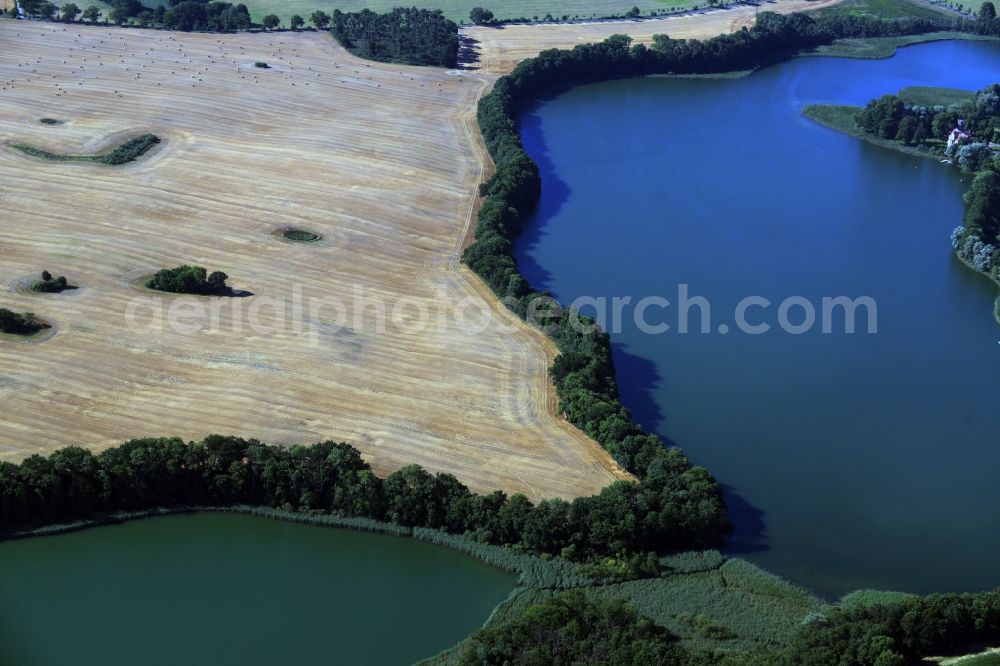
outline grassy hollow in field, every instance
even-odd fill
[[[283,238],[292,241],[305,243],[320,241],[323,237],[319,234],[301,229],[294,229],[289,229],[283,230],[281,234]]]

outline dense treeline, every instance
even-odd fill
[[[119,25],[134,23],[142,27],[157,26],[167,29],[185,31],[232,31],[245,30],[253,27],[247,5],[211,0],[169,0],[168,5],[158,4],[152,8],[144,5],[140,0],[106,0],[104,4],[111,5],[106,20]],[[53,19],[58,14],[63,21],[72,22],[79,18],[95,24],[102,16],[102,8],[93,4],[82,10],[74,3],[66,3],[60,9],[46,0],[20,0],[21,8],[27,15],[40,18]]]
[[[333,12],[331,27],[332,33],[343,46],[358,56],[379,61],[448,67],[456,67],[459,47],[458,25],[445,17],[442,11],[412,8],[396,8],[387,13],[377,13],[367,9],[353,13],[345,13],[339,10]]]
[[[950,594],[908,599],[899,603],[835,610],[827,616],[805,623],[778,663],[787,666],[901,666],[919,661],[922,657],[974,650],[977,644],[994,645],[1000,636],[1000,590],[975,594]]]
[[[36,319],[33,313],[28,312],[22,313],[17,313],[6,308],[0,307],[0,333],[19,335],[31,335],[47,327],[46,325]]]
[[[233,290],[225,283],[229,276],[219,270],[209,274],[204,267],[183,265],[174,269],[162,269],[145,282],[145,286],[150,289],[173,293],[226,296],[233,295]]]
[[[964,196],[966,208],[963,224],[952,232],[952,244],[961,259],[977,270],[987,274],[1000,283],[1000,175],[997,171],[998,160],[993,162],[993,168],[985,168],[975,175],[972,185]]]
[[[463,535],[481,543],[513,547],[521,553],[560,555],[579,560],[600,556],[628,558],[633,553],[694,548],[706,537],[697,521],[698,495],[681,483],[675,484],[678,493],[647,497],[651,504],[639,503],[637,484],[619,481],[597,495],[568,501],[547,499],[535,504],[519,493],[509,497],[501,491],[477,496],[450,474],[431,474],[414,464],[380,479],[352,446],[330,442],[286,448],[231,437],[211,436],[200,442],[186,443],[178,439],[139,439],[96,453],[77,447],[64,448],[46,457],[35,454],[19,464],[0,462],[0,532],[69,523],[104,514],[183,506],[261,506],[391,522],[407,528],[430,528]],[[682,477],[686,462],[676,457],[671,476]]]
[[[965,19],[960,22],[959,27],[962,31],[987,36],[1000,36],[1000,19],[998,19],[995,4],[991,1],[987,0],[981,4],[975,20],[971,20]]]
[[[161,4],[153,10],[153,21],[168,29],[187,31],[235,31],[249,29],[252,25],[249,10],[245,4],[234,4],[226,2],[199,0],[170,0],[170,8],[165,10]]]
[[[580,590],[564,593],[527,609],[524,613],[509,622],[477,631],[462,649],[460,663],[469,665],[484,664],[543,664],[555,666],[567,666],[581,664],[618,664],[668,666],[688,663],[687,655],[665,629],[640,616],[632,607],[619,600],[588,600]]]

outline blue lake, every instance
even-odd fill
[[[914,84],[976,89],[1000,80],[1000,44],[979,42],[940,42],[901,49],[894,58],[878,61],[803,57],[736,80],[646,78],[578,87],[529,109],[521,119],[526,148],[543,170],[543,200],[518,242],[518,258],[529,281],[569,303],[580,297],[632,297],[612,335],[623,400],[641,423],[678,445],[725,484],[736,529],[731,550],[827,596],[864,586],[920,592],[982,590],[1000,585],[996,554],[1000,549],[1000,390],[1000,330],[993,317],[994,285],[961,265],[951,255],[949,233],[961,222],[967,178],[943,164],[877,147],[817,125],[800,113],[807,103],[863,104],[870,99]],[[877,334],[868,334],[868,310],[858,309],[857,333],[846,335],[843,313],[828,317],[832,333],[822,332],[822,298],[872,298]],[[703,308],[689,307],[690,332],[680,334],[679,288],[710,304],[708,331],[699,333]],[[799,325],[810,303],[818,320],[805,334],[784,332],[778,306],[792,297],[787,322]],[[747,322],[772,326],[765,334],[738,331],[736,306],[749,296],[768,300],[745,310]],[[636,322],[634,305],[645,296],[663,297],[644,311],[647,324],[670,324],[667,333],[642,332]]]

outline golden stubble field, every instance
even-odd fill
[[[614,34],[627,34],[637,43],[651,44],[654,34],[666,34],[675,39],[707,39],[723,33],[733,32],[753,25],[757,8],[749,5],[738,5],[727,9],[703,10],[685,14],[653,19],[530,25],[509,25],[498,28],[475,26],[462,28],[463,35],[478,42],[480,65],[483,71],[501,74],[511,71],[520,60],[536,56],[541,51],[554,48],[569,49],[580,44],[602,41]],[[813,10],[836,4],[839,0],[772,0],[761,4],[759,10],[780,13],[789,13]]]
[[[282,445],[330,439],[352,442],[382,475],[410,462],[453,473],[476,490],[522,491],[533,498],[592,494],[622,474],[602,449],[557,417],[546,371],[554,352],[547,340],[483,297],[482,287],[457,261],[473,213],[475,189],[485,167],[473,118],[475,102],[492,79],[474,74],[376,64],[354,59],[324,34],[211,35],[0,21],[0,143],[22,142],[65,153],[93,152],[139,132],[155,132],[165,142],[140,161],[118,168],[32,159],[0,145],[0,306],[37,313],[56,324],[56,336],[39,344],[0,339],[0,458],[13,461],[71,444],[100,449],[133,437],[171,435],[194,439],[210,433],[236,434]],[[205,299],[180,311],[179,322],[197,331],[149,331],[155,302],[164,314],[177,297],[155,296],[138,286],[143,275],[186,262],[226,271],[232,284],[255,294],[241,299]],[[60,295],[36,295],[23,288],[43,268],[82,287]],[[307,246],[277,239],[271,232],[287,225],[323,233],[324,241]],[[311,312],[321,298],[347,305],[346,317],[330,305]],[[419,307],[431,312],[433,322],[417,334]],[[380,332],[374,299],[386,305],[385,332]],[[60,125],[40,125],[42,116],[66,122]],[[214,324],[207,316],[214,302],[220,310]],[[267,61],[272,69],[255,69],[254,61]],[[199,302],[206,316],[190,315]],[[290,312],[297,297],[303,314]]]

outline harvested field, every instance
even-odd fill
[[[729,9],[703,10],[681,15],[646,20],[530,25],[510,25],[499,28],[480,27],[476,26],[462,28],[462,35],[478,42],[479,60],[478,67],[487,72],[501,74],[511,71],[520,60],[533,57],[543,50],[554,48],[569,49],[579,44],[601,41],[614,34],[628,34],[638,43],[650,44],[655,34],[666,34],[675,39],[704,39],[753,25],[756,8],[752,6],[735,6]],[[840,0],[775,0],[761,4],[760,10],[787,13],[813,10],[834,5]]]
[[[57,153],[93,153],[132,135],[151,131],[163,140],[152,152],[122,167],[43,161],[0,145],[3,217],[0,226],[0,305],[53,320],[59,333],[42,344],[0,344],[0,459],[15,460],[72,444],[97,449],[137,436],[233,434],[286,444],[332,439],[350,441],[383,474],[410,462],[453,473],[476,490],[522,491],[533,498],[592,494],[622,474],[596,444],[556,417],[546,370],[554,352],[547,340],[483,297],[483,286],[457,264],[484,165],[471,113],[490,77],[439,70],[380,65],[354,59],[322,34],[225,35],[191,34],[4,21],[0,23],[0,144],[24,143]],[[234,288],[252,291],[252,298],[195,300],[189,307],[218,308],[216,321],[186,316],[196,332],[144,332],[156,303],[165,309],[182,297],[151,293],[138,286],[153,271],[187,263],[226,271]],[[16,285],[44,269],[72,276],[82,287],[71,296],[27,294]],[[275,229],[304,228],[323,236],[316,243],[289,243],[275,237]],[[357,293],[387,304],[387,330],[378,333],[377,306],[351,307]],[[408,333],[418,307],[431,311],[434,323],[418,334]],[[330,306],[311,314],[317,299],[336,299],[350,308],[345,322]],[[277,316],[278,300],[292,301],[301,294],[303,315]],[[493,325],[485,331],[460,325],[463,311],[473,323],[484,317]],[[130,327],[125,313],[137,298],[143,303]],[[59,126],[38,123],[46,115],[66,121]],[[267,61],[272,69],[254,70],[254,61]]]

